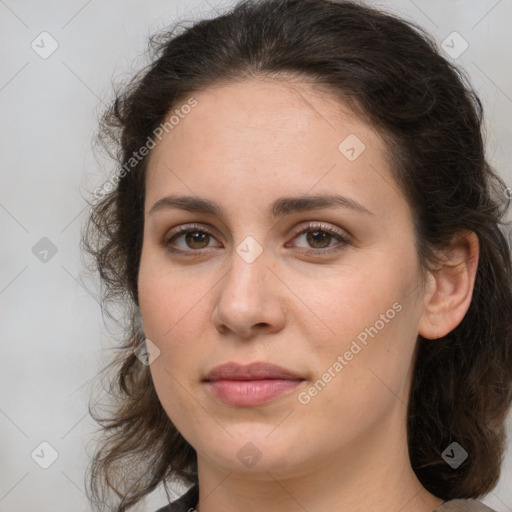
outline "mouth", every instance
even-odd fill
[[[272,364],[259,362],[246,365],[241,365],[231,362],[216,367],[211,370],[203,381],[214,397],[229,405],[236,406],[256,406],[270,401],[293,390],[305,380],[298,374],[288,369]]]

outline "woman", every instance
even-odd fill
[[[95,416],[105,434],[90,468],[90,497],[96,509],[127,510],[158,486],[175,480],[192,486],[185,496],[159,510],[240,511],[358,510],[417,512],[490,509],[477,500],[497,485],[505,442],[504,421],[511,404],[512,359],[510,310],[512,306],[510,249],[500,227],[507,205],[505,186],[484,158],[481,104],[462,74],[438,53],[432,40],[417,27],[375,9],[350,2],[316,0],[240,2],[231,12],[161,36],[152,62],[119,95],[103,119],[102,136],[118,155],[118,175],[98,191],[83,245],[92,254],[106,286],[104,300],[126,304],[130,320],[119,356],[111,363],[116,372],[110,391],[116,397],[108,413]]]

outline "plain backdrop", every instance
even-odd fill
[[[1,164],[0,205],[1,245],[0,302],[2,355],[0,362],[0,512],[47,512],[91,510],[84,494],[84,471],[89,459],[86,447],[95,426],[87,410],[91,382],[112,354],[113,336],[104,326],[93,283],[89,286],[82,267],[79,244],[80,228],[86,217],[83,194],[101,184],[113,167],[93,155],[92,142],[100,112],[112,97],[112,84],[130,76],[144,61],[147,36],[178,19],[190,20],[213,16],[233,3],[208,0],[73,0],[69,1],[0,0],[0,154]],[[512,71],[511,67],[512,29],[512,0],[397,0],[371,2],[419,23],[433,35],[441,48],[451,47],[449,58],[463,68],[469,75],[485,106],[488,158],[511,185]],[[500,512],[512,511],[512,448],[509,442],[500,483],[483,501]],[[152,512],[167,502],[160,489],[136,510]],[[507,432],[512,433],[510,415]]]

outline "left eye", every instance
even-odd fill
[[[348,237],[338,231],[325,227],[324,225],[318,226],[312,225],[314,226],[308,226],[297,234],[293,239],[296,240],[305,239],[307,243],[313,250],[305,251],[310,253],[319,252],[332,252],[323,250],[325,249],[340,246],[342,247],[350,242],[349,241]],[[332,241],[338,241],[337,244],[332,245]]]

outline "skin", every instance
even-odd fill
[[[138,285],[144,333],[161,351],[149,367],[158,396],[170,419],[197,452],[200,490],[199,511],[371,511],[430,512],[444,501],[424,490],[412,470],[407,452],[406,411],[418,333],[430,339],[443,336],[460,322],[469,307],[478,257],[478,243],[473,233],[464,233],[445,255],[446,264],[423,283],[415,247],[411,210],[391,176],[385,145],[378,131],[357,117],[333,97],[310,86],[266,80],[256,80],[215,87],[194,95],[198,103],[152,150],[147,173],[144,235]],[[210,369],[230,360],[241,364],[257,361],[271,362],[299,373],[304,380],[296,389],[255,408],[225,405],[210,393],[202,380]],[[266,210],[279,197],[336,193],[357,201],[372,213],[334,206],[273,217]],[[305,405],[298,400],[299,393],[309,390],[364,329],[374,325],[396,302],[402,307],[354,357]],[[171,194],[196,196],[220,203],[222,215],[196,213],[170,207],[149,213],[155,202]],[[183,235],[169,243],[182,254],[170,252],[165,245],[177,227],[191,223],[210,229],[213,235],[189,240]],[[352,162],[337,148],[350,133],[364,143],[366,149]],[[263,252],[250,264],[236,250],[249,235],[257,241]],[[335,236],[307,239],[318,227],[297,233],[320,221],[349,239],[345,244]],[[250,442],[262,458],[250,468],[237,455]]]

